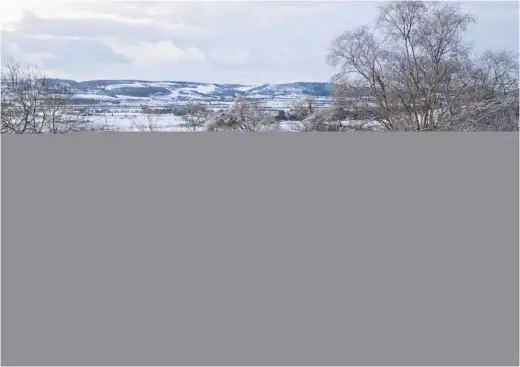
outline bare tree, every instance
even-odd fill
[[[503,128],[492,123],[497,113],[503,114],[503,108],[513,108],[503,102],[506,93],[511,94],[514,88],[518,92],[517,64],[512,54],[487,52],[476,60],[470,56],[470,48],[463,40],[464,32],[476,20],[471,16],[462,12],[459,3],[409,1],[392,2],[380,7],[374,31],[367,26],[346,32],[334,40],[328,58],[328,64],[342,69],[331,79],[342,86],[345,93],[344,103],[353,113],[355,118],[376,122],[386,130],[422,131],[445,130],[479,130]],[[382,36],[377,38],[376,32]]]
[[[293,131],[304,132],[333,132],[356,131],[370,131],[377,130],[378,126],[371,124],[367,121],[359,120],[357,121],[353,120],[345,121],[337,116],[337,111],[332,107],[330,108],[322,108],[317,110],[312,114],[308,116],[302,121],[292,123],[290,126]]]
[[[280,122],[274,115],[270,114],[266,114],[262,120],[260,125],[264,127],[263,131],[278,131],[281,129]]]
[[[331,117],[336,120],[341,121],[347,119],[349,112],[348,96],[347,89],[342,85],[337,85],[334,89],[332,93]]]
[[[206,125],[206,130],[211,132],[233,131],[234,127],[231,119],[229,119],[226,113],[222,111],[220,111],[209,119]]]
[[[513,53],[505,51],[498,52],[486,51],[471,64],[466,66],[464,82],[465,86],[464,93],[457,94],[447,93],[456,103],[447,104],[448,106],[438,110],[444,118],[441,120],[444,124],[439,127],[464,131],[478,130],[505,131],[518,131],[518,61]],[[454,107],[458,113],[453,113]]]
[[[117,132],[122,131],[122,129],[112,122],[110,122],[108,116],[105,114],[103,123],[91,123],[84,127],[85,128],[81,131],[98,132]]]
[[[2,68],[1,79],[1,111],[1,132],[17,134],[32,133],[40,134],[45,133],[57,134],[84,130],[88,122],[78,112],[73,110],[70,103],[74,95],[72,90],[58,81],[46,78],[41,74],[36,66],[29,65],[24,70],[17,62],[9,62]]]
[[[239,96],[231,107],[223,113],[215,114],[207,125],[208,131],[231,131],[254,132],[269,131],[274,125],[266,119],[266,115],[255,101],[250,100],[243,96]]]
[[[109,123],[105,122],[106,123],[99,123],[93,124],[86,126],[85,127],[82,131],[95,132],[117,132],[124,131],[119,127]]]
[[[143,132],[157,132],[161,130],[161,125],[160,123],[161,119],[161,115],[151,108],[143,105],[142,109],[142,113],[145,117],[146,121],[145,123],[137,123],[135,117],[132,118],[133,125],[138,131]]]
[[[191,131],[196,131],[204,127],[207,123],[209,119],[213,114],[213,111],[206,105],[199,102],[189,103],[187,106],[186,113],[183,117],[184,123],[180,124],[179,123],[179,127],[185,128]]]
[[[314,96],[308,95],[304,95],[304,96],[296,100],[289,103],[289,117],[294,120],[299,121],[303,120],[314,113],[316,109],[316,100]]]
[[[291,124],[291,129],[295,131],[301,132],[324,131],[340,131],[340,124],[332,121],[331,116],[331,109],[320,109],[322,110],[317,110],[312,113],[308,115],[301,121],[297,121]]]

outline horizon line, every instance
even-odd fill
[[[336,84],[329,81],[305,81],[299,80],[279,82],[250,83],[222,82],[224,83],[187,80],[173,80],[159,79],[155,80],[151,79],[131,79],[127,78],[117,79],[86,79],[82,80],[60,77],[56,77],[46,76],[47,79],[63,80],[72,81],[79,83],[87,82],[104,81],[117,81],[140,82],[159,82],[182,83],[195,83],[202,84],[225,85],[255,86],[270,85],[290,84],[303,83]]]

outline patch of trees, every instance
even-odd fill
[[[24,134],[28,133],[37,134],[45,133],[58,134],[84,130],[88,121],[80,114],[68,108],[74,95],[70,89],[57,83],[53,80],[45,78],[35,66],[30,66],[26,69],[22,69],[18,63],[10,62],[2,69],[1,80],[1,134]]]
[[[231,106],[226,110],[221,111],[217,113],[212,113],[207,120],[205,127],[206,130],[215,132],[226,131],[259,132],[274,131],[280,128],[279,123],[272,114],[268,113],[260,107],[258,103],[243,96],[239,96]]]
[[[479,55],[474,55],[463,37],[467,29],[475,20],[471,15],[462,13],[459,3],[410,1],[399,1],[380,6],[375,27],[364,26],[345,32],[334,40],[328,58],[328,63],[340,70],[331,80],[342,87],[334,97],[336,108],[346,113],[350,111],[364,120],[377,122],[385,131],[473,131],[477,130],[518,131],[518,63],[514,54],[506,51],[487,51]]]
[[[162,115],[166,115],[170,114],[176,116],[185,116],[187,112],[187,108],[185,107],[180,107],[176,106],[174,107],[170,107],[154,108],[143,105],[141,107],[141,111],[144,113],[152,112],[155,114]]]

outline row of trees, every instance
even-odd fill
[[[264,111],[253,101],[240,96],[228,110],[215,112],[207,105],[200,103],[190,103],[182,114],[184,122],[180,125],[188,130],[227,131],[269,131],[279,129],[282,120],[294,121],[289,127],[298,131],[342,131],[365,130],[406,131],[518,131],[519,93],[517,55],[507,51],[494,52],[488,51],[478,55],[472,54],[470,45],[464,41],[464,34],[475,19],[462,11],[458,3],[406,0],[380,6],[374,27],[364,26],[344,32],[332,42],[326,62],[339,70],[332,78],[335,87],[330,108],[318,108],[313,97],[305,96],[274,116]],[[71,108],[72,92],[55,80],[45,79],[34,67],[23,70],[16,64],[8,64],[2,71],[2,92],[1,105],[2,133],[62,133],[92,129],[84,117]],[[147,117],[147,124],[133,124],[141,131],[156,131],[160,129],[159,112],[144,107],[143,112]],[[98,128],[104,130],[110,129],[106,125]]]

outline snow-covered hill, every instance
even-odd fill
[[[306,95],[311,95],[325,99],[329,98],[333,87],[330,83],[305,83],[301,82],[285,84],[274,84],[252,85],[202,83],[194,82],[166,81],[120,80],[99,80],[79,82],[68,80],[59,80],[60,84],[65,84],[76,93],[75,99],[79,103],[95,103],[104,102],[108,103],[135,102],[145,103],[152,100],[165,103],[197,100],[214,101],[225,101],[234,100],[237,96],[242,95],[261,100],[278,99],[294,99]]]

